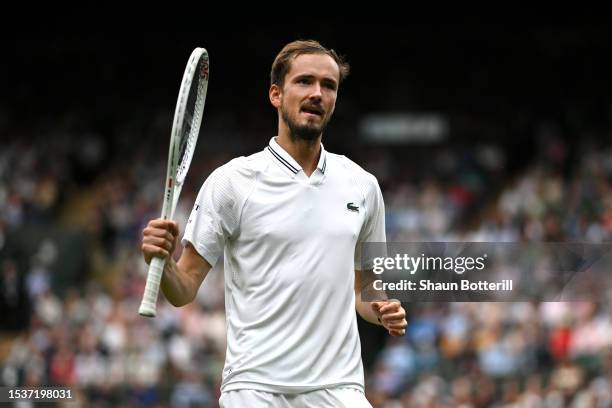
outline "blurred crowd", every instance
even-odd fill
[[[0,341],[0,383],[7,385],[69,385],[88,406],[216,406],[225,350],[225,332],[222,270],[211,271],[194,304],[178,309],[161,300],[157,319],[141,319],[136,312],[143,288],[146,267],[138,251],[141,229],[157,213],[164,161],[160,158],[150,163],[150,156],[135,154],[124,162],[107,161],[103,139],[93,134],[81,136],[79,146],[68,143],[75,138],[69,133],[31,140],[9,142],[0,153],[0,302],[3,326]],[[375,353],[367,358],[367,394],[375,407],[612,407],[612,309],[608,302],[557,303],[536,301],[519,303],[406,303],[410,327],[404,339],[372,336],[378,327],[366,328],[362,339]],[[388,240],[554,241],[605,242],[612,238],[612,154],[609,145],[586,142],[571,147],[580,151],[570,164],[567,141],[550,139],[525,167],[511,176],[504,171],[508,152],[496,144],[431,149],[432,160],[426,176],[405,177],[415,163],[384,148],[363,159],[363,166],[377,175],[386,199]],[[73,285],[56,285],[54,276],[67,267],[61,243],[44,231],[54,229],[83,230],[88,261],[79,267],[79,279]],[[176,217],[183,226],[199,184],[225,157],[207,157],[195,164],[190,185],[186,187]],[[37,243],[28,247],[22,241]]]

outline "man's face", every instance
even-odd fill
[[[315,140],[324,130],[334,111],[339,82],[339,68],[333,58],[325,54],[302,54],[292,60],[290,69],[286,75],[282,89],[278,89],[279,97],[278,102],[282,117],[290,130],[292,137],[307,140]]]

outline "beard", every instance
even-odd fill
[[[322,117],[320,125],[308,122],[304,124],[298,123],[298,120],[293,118],[285,108],[284,105],[281,105],[281,114],[290,131],[290,137],[293,141],[302,140],[312,142],[316,141],[318,137],[322,134],[329,121],[329,117],[326,118]]]

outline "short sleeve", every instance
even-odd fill
[[[226,165],[215,170],[204,183],[199,192],[187,223],[182,241],[184,246],[189,241],[198,253],[213,266],[222,254],[227,240],[234,236],[239,226],[241,201],[236,188],[232,184],[230,167]]]
[[[369,269],[374,257],[386,256],[385,208],[381,190],[374,176],[368,174],[369,178],[365,195],[365,203],[367,215],[359,235],[355,252],[355,270]],[[378,244],[372,244],[362,245],[365,243],[380,243]]]

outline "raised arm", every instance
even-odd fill
[[[173,261],[172,256],[178,241],[178,224],[173,221],[160,219],[150,220],[143,232],[142,252],[146,262],[150,263],[152,256],[158,256],[166,259],[165,267],[161,282],[161,290],[170,303],[178,307],[190,303],[194,299],[201,284],[211,268],[210,264],[198,254],[190,243],[187,244],[178,262]]]

